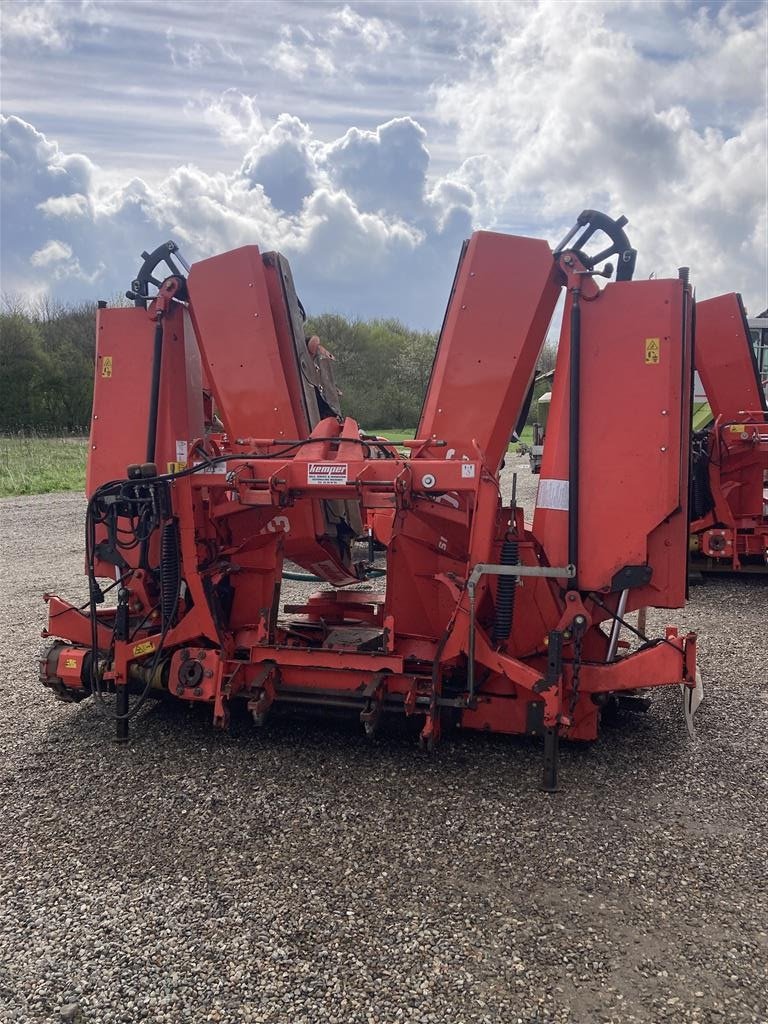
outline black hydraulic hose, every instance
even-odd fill
[[[568,535],[568,562],[576,568],[576,575],[568,581],[567,590],[578,590],[579,523],[579,465],[580,393],[580,351],[581,315],[579,299],[580,289],[574,288],[572,292],[572,301],[570,322],[569,441]]]
[[[510,575],[500,575],[498,579],[496,603],[496,610],[492,633],[492,638],[494,645],[498,645],[509,637],[513,623],[515,600],[518,577]],[[519,560],[519,548],[518,539],[509,534],[502,544],[500,559],[500,565],[511,566],[517,565]]]
[[[163,327],[162,317],[156,323],[154,335],[153,361],[147,435],[146,462],[155,463],[160,381],[162,361]]]

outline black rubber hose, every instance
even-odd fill
[[[691,479],[691,504],[690,519],[695,521],[703,517],[713,509],[714,503],[709,480],[709,467],[710,459],[708,443],[708,437],[699,438],[694,437]]]
[[[510,575],[501,575],[498,579],[496,605],[496,611],[492,634],[493,643],[497,645],[508,639],[513,624],[515,600],[518,577]],[[518,564],[519,558],[519,547],[517,539],[508,535],[502,546],[500,558],[500,564],[506,566],[513,566]]]

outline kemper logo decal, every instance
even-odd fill
[[[310,462],[308,466],[308,474],[307,481],[309,485],[332,486],[346,485],[348,477],[348,464],[332,462],[328,463],[318,462]]]

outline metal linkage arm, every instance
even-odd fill
[[[521,577],[525,576],[536,577],[571,579],[576,576],[576,567],[571,564],[564,567],[517,565],[505,565],[494,563],[476,563],[467,581],[467,589],[469,596],[468,674],[467,678],[468,688],[468,700],[473,702],[475,694],[475,672],[476,590],[477,584],[483,575],[512,576]]]

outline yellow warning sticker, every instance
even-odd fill
[[[65,669],[77,669],[77,659],[72,657],[65,658]]]
[[[113,356],[102,356],[102,368],[101,375],[105,378],[111,378],[113,369]]]
[[[145,641],[138,644],[133,647],[133,656],[138,657],[155,652],[155,646],[153,641]]]
[[[653,338],[645,338],[645,364],[658,364],[660,361],[660,338],[657,337]]]
[[[179,473],[187,468],[187,464],[184,462],[167,462],[167,473],[172,474]]]

